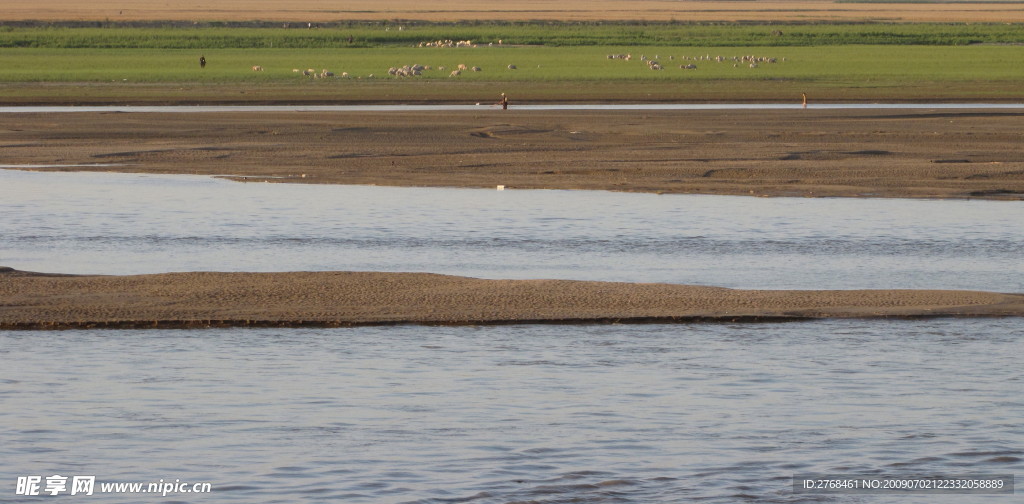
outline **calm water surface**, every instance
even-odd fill
[[[913,474],[1024,473],[1024,340],[1019,319],[908,321],[826,321],[786,324],[723,325],[436,327],[256,330],[0,332],[0,501],[12,500],[18,475],[95,475],[100,482],[211,482],[213,494],[159,497],[159,502],[544,503],[832,502],[911,503],[1007,502],[1013,496],[855,496],[793,495],[790,479],[800,473]],[[39,271],[120,274],[194,270],[249,271],[324,270],[425,271],[484,277],[657,281],[760,288],[933,287],[1024,292],[1024,204],[1017,202],[738,198],[555,191],[499,191],[237,183],[204,177],[0,171],[0,265]],[[93,495],[91,502],[146,502],[155,496]]]
[[[213,483],[210,495],[142,499],[163,502],[539,503],[834,502],[926,503],[1011,502],[1014,496],[853,496],[793,495],[790,482],[795,473],[926,474],[1024,473],[1024,365],[1024,342],[1016,319],[909,321],[829,321],[789,324],[604,326],[406,327],[335,330],[263,330],[0,332],[0,483],[8,499],[18,475],[96,475],[98,481],[150,482],[162,479]],[[80,498],[92,502],[139,502],[139,495]]]
[[[826,288],[945,288],[1024,292],[1024,202],[934,200],[769,198],[636,194],[593,191],[537,191],[240,183],[207,177],[140,175],[108,173],[48,173],[0,170],[0,264],[26,270],[76,273],[127,274],[198,270],[215,271],[373,270],[434,272],[489,278],[547,278],[699,284],[741,288],[801,289]]]

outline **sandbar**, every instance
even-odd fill
[[[54,169],[217,175],[244,182],[309,183],[526,189],[568,189],[759,196],[1024,199],[1024,111],[1012,109],[861,109],[689,110],[515,110],[514,102],[509,111],[487,105],[471,111],[353,111],[146,113],[89,112],[0,114],[0,143],[6,165],[91,165]]]
[[[739,290],[705,286],[552,280],[491,280],[424,273],[341,272],[238,273],[194,272],[120,276],[41,274],[0,267],[0,329],[143,328],[267,327],[340,327],[407,324],[450,325],[732,322],[774,322],[837,318],[900,318],[1024,316],[1024,294],[939,290]]]

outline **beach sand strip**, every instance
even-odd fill
[[[939,290],[741,290],[704,286],[551,280],[491,280],[422,273],[336,272],[240,273],[196,272],[117,276],[39,274],[4,268],[0,273],[0,329],[112,328],[188,328],[242,326],[340,326],[411,324],[452,325],[539,323],[632,323],[793,321],[828,318],[905,318],[1000,316],[1024,316],[1024,294]]]

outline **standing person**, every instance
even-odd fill
[[[503,111],[508,109],[508,98],[505,93],[501,93],[501,98],[500,103],[502,106]]]
[[[200,66],[201,68],[205,68],[206,64],[206,61],[205,56],[201,56],[199,60]]]
[[[802,93],[802,106],[803,108],[807,108],[807,97],[806,93]]]

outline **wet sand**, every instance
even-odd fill
[[[419,273],[328,272],[252,273],[177,273],[125,276],[82,276],[33,274],[5,268],[0,274],[0,329],[94,328],[179,328],[245,326],[342,326],[408,324],[611,323],[730,322],[792,321],[825,318],[887,318],[1001,316],[1024,316],[1024,295],[965,291],[904,290],[796,291],[742,290],[698,286],[545,280],[488,280]]]
[[[109,171],[229,175],[240,181],[435,186],[573,189],[775,196],[1024,199],[1024,111],[975,109],[955,110],[813,110],[595,111],[515,111],[515,101],[508,112],[489,106],[466,112],[343,112],[89,113],[0,114],[0,141],[4,164],[116,164],[94,169]]]

